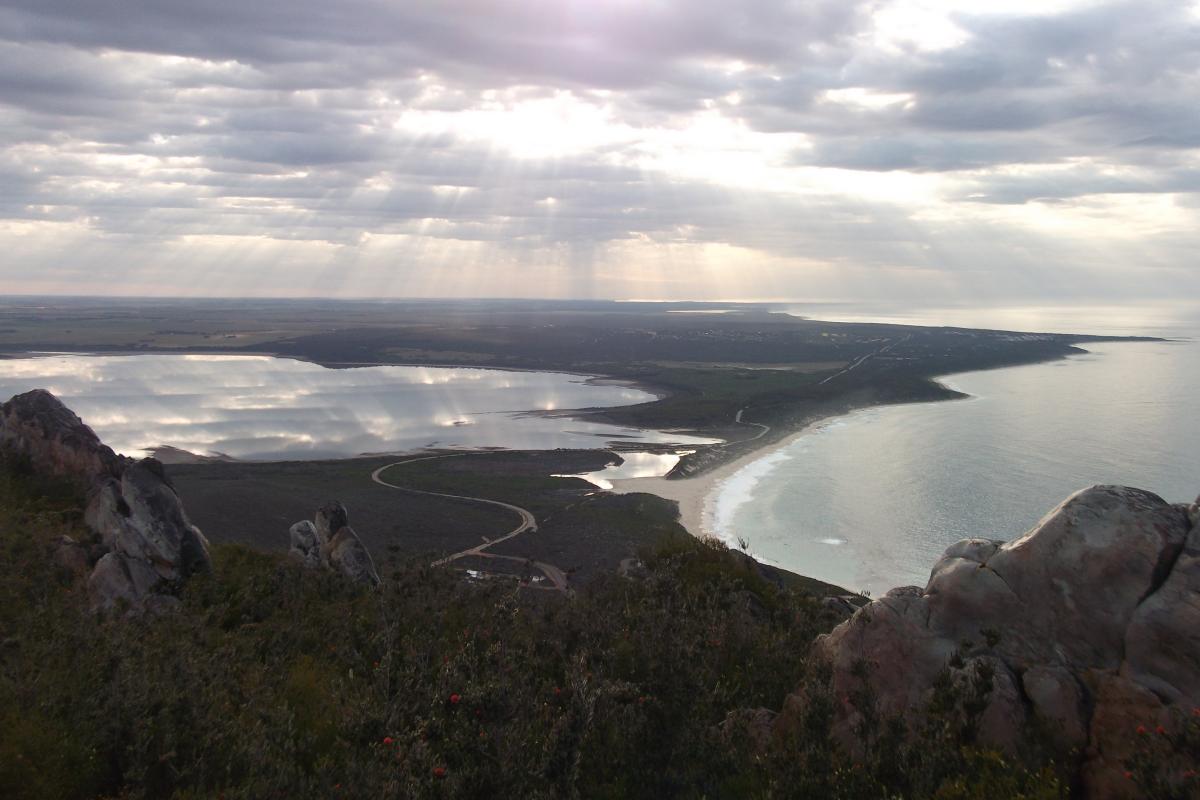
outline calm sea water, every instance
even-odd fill
[[[924,584],[934,561],[949,544],[968,536],[1009,539],[1019,536],[1069,494],[1094,483],[1128,484],[1153,491],[1172,502],[1192,501],[1200,491],[1200,349],[1197,319],[1178,314],[1124,319],[1113,317],[1070,320],[1077,330],[1179,337],[1187,340],[1158,343],[1107,343],[1087,346],[1088,353],[1052,363],[950,376],[942,382],[973,397],[967,400],[869,409],[827,422],[733,475],[708,499],[708,522],[726,540],[747,539],[751,552],[772,563],[853,589],[868,589],[877,594],[897,585]],[[1073,330],[1041,320],[1022,329]],[[990,324],[968,316],[950,324]],[[937,314],[894,319],[937,321]]]
[[[134,456],[164,444],[199,454],[219,453],[242,459],[301,459],[352,456],[369,452],[389,452],[431,447],[494,447],[536,449],[604,447],[610,441],[693,444],[714,441],[672,433],[638,430],[525,412],[618,406],[650,401],[654,395],[630,386],[594,382],[572,374],[429,367],[370,367],[336,370],[305,362],[269,357],[190,355],[54,356],[0,361],[0,399],[34,388],[47,388],[61,398],[115,450]]]

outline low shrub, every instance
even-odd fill
[[[747,560],[716,545],[678,536],[646,554],[638,578],[606,575],[569,598],[494,581],[473,582],[422,561],[387,560],[380,590],[362,590],[330,573],[306,571],[284,558],[234,545],[215,546],[213,573],[195,578],[181,592],[182,610],[159,618],[100,617],[88,612],[83,580],[56,567],[49,551],[58,535],[83,536],[77,496],[43,491],[27,474],[0,472],[0,796],[7,798],[538,797],[640,798],[687,797],[938,798],[942,800],[1063,797],[1066,791],[1053,763],[1016,762],[975,746],[968,724],[985,685],[940,695],[935,723],[914,731],[897,720],[872,720],[857,754],[841,751],[828,736],[833,704],[821,691],[823,676],[806,662],[810,642],[833,623],[816,598],[766,581]],[[799,725],[765,745],[727,719],[741,709],[776,708],[802,684],[809,695]]]

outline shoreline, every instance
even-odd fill
[[[919,404],[971,398],[942,380],[974,372],[1014,368],[1064,360],[1089,352],[1084,345],[1111,342],[1163,341],[1158,337],[1111,337],[1080,335],[1066,353],[1017,363],[1001,364],[929,376],[925,380],[945,391],[946,395],[887,402],[863,402],[817,411],[787,432],[766,428],[757,436],[698,446],[719,450],[748,447],[735,455],[720,457],[688,478],[669,476],[612,479],[613,494],[648,493],[677,502],[681,525],[694,536],[722,540],[711,524],[710,501],[719,485],[744,468],[787,447],[825,422],[861,411],[895,405]],[[653,395],[656,403],[676,393],[671,390],[634,378],[579,370],[459,364],[399,363],[392,361],[337,362],[321,360],[302,355],[261,350],[234,352],[212,348],[191,348],[143,350],[116,348],[112,350],[8,351],[0,357],[14,358],[62,355],[104,356],[153,355],[208,355],[220,357],[262,357],[286,359],[321,366],[329,369],[388,366],[554,373],[583,379],[587,383],[627,386]],[[243,461],[220,453],[198,454],[161,444],[149,449],[151,456],[167,455],[167,463],[238,462]],[[609,408],[581,408],[550,411],[534,410],[514,413],[552,416],[581,421],[593,421]],[[685,446],[679,443],[620,443],[609,440],[608,447],[594,447],[619,454],[624,448],[667,453]],[[686,429],[661,432],[715,438],[712,432]],[[442,451],[446,448],[418,449],[385,453],[403,456]],[[383,453],[361,453],[334,460],[352,460],[379,457]],[[764,427],[762,423],[742,421],[740,411],[734,425]],[[271,459],[267,461],[319,461],[327,459]],[[488,451],[496,448],[480,447],[461,451]],[[737,550],[737,541],[724,543]]]
[[[817,430],[823,424],[861,412],[888,407],[978,399],[946,382],[957,376],[1064,361],[1091,352],[1077,345],[1079,352],[1023,363],[971,369],[931,376],[927,379],[951,394],[945,397],[894,402],[856,404],[840,410],[816,414],[796,428],[757,447],[748,439],[743,441],[751,447],[732,458],[722,459],[697,474],[682,478],[671,478],[667,476],[613,479],[611,491],[616,494],[649,493],[678,503],[680,524],[692,535],[702,539],[717,539],[733,549],[740,549],[737,541],[726,541],[712,525],[713,505],[722,484],[744,468],[770,457]],[[730,442],[723,446],[735,446],[742,442]],[[750,553],[752,557],[763,563],[769,563]]]
[[[754,448],[731,459],[721,462],[694,476],[672,479],[665,476],[611,479],[613,494],[648,493],[676,502],[679,507],[679,521],[687,531],[698,538],[716,538],[736,550],[737,542],[725,542],[710,525],[709,501],[721,484],[742,469],[787,447],[823,423],[841,417],[845,413],[822,415],[762,447]],[[848,409],[846,413],[879,406],[872,405]]]

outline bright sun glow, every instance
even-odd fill
[[[585,101],[568,92],[557,92],[553,96],[529,100],[513,99],[520,93],[490,93],[478,108],[452,112],[420,110],[406,111],[395,122],[397,129],[424,135],[450,133],[469,141],[483,142],[518,159],[558,158],[633,138],[633,129],[614,121],[608,107]]]

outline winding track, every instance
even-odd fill
[[[392,467],[423,461],[465,456],[471,453],[454,453],[421,457],[390,463],[375,470],[371,476],[373,482],[389,488],[409,493],[478,503],[502,508],[517,514],[521,522],[509,532],[496,539],[485,539],[482,544],[453,554],[434,562],[432,566],[439,566],[467,557],[474,557],[530,563],[541,571],[551,583],[553,590],[567,592],[567,577],[564,571],[554,565],[520,557],[487,552],[488,548],[513,538],[527,531],[536,531],[538,526],[535,516],[528,510],[510,503],[483,498],[415,489],[388,482],[381,477],[386,470]],[[548,587],[534,587],[530,588],[552,588]]]
[[[896,346],[908,341],[913,337],[911,333],[905,336],[901,339],[891,341],[886,345],[877,350],[867,354],[859,358],[843,369],[834,374],[827,377],[818,383],[818,385],[824,385],[852,371],[863,364],[870,359],[885,353],[889,351]]]
[[[760,423],[744,421],[742,417],[746,408],[742,408],[735,414],[735,422],[741,424],[759,428],[758,433],[745,439],[726,443],[722,447],[758,440],[770,431],[770,426]]]
[[[553,587],[531,587],[557,590],[564,593],[568,591],[567,577],[564,571],[552,564],[520,557],[486,552],[493,546],[509,540],[527,531],[537,531],[537,519],[530,511],[517,505],[484,498],[416,489],[395,484],[383,479],[382,474],[392,467],[424,461],[465,456],[473,453],[452,453],[408,459],[387,464],[375,470],[370,477],[372,481],[385,487],[409,493],[477,503],[503,508],[518,515],[520,523],[501,537],[489,540],[485,536],[482,544],[453,554],[433,562],[433,566],[440,566],[468,557],[504,560],[531,564],[542,572],[551,583]],[[756,434],[745,439],[724,443],[716,446],[726,447],[760,439],[770,431],[770,426],[762,423],[743,421],[744,407],[735,414],[735,423],[759,428]]]

